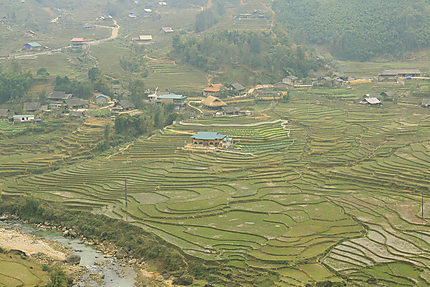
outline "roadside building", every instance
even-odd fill
[[[378,80],[381,81],[396,81],[399,79],[397,78],[417,77],[421,76],[421,71],[417,69],[398,69],[396,70],[386,70],[379,74],[378,76]]]
[[[66,99],[65,103],[69,110],[70,109],[85,109],[89,107],[89,102],[90,101],[79,98],[71,98],[67,100]]]
[[[191,135],[193,147],[194,146],[199,147],[213,147],[222,148],[227,147],[231,144],[232,140],[226,135],[220,134],[217,132],[199,132],[192,136]]]
[[[23,105],[23,111],[30,112],[35,112],[41,110],[41,106],[40,102],[25,102]]]
[[[225,102],[218,98],[213,96],[207,96],[207,98],[206,98],[202,101],[202,105],[208,108],[213,109],[219,109],[227,105]]]
[[[36,42],[31,42],[26,44],[24,45],[26,46],[24,46],[26,50],[38,50],[42,49],[42,48],[41,44],[40,44]]]

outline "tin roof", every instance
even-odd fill
[[[162,95],[158,96],[158,99],[167,99],[180,100],[184,100],[188,97],[181,95],[179,95],[171,93],[171,94]]]
[[[191,138],[199,140],[221,140],[227,137],[226,135],[220,134],[217,132],[196,132],[198,133],[192,136],[191,137]]]

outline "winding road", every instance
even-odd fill
[[[59,53],[61,53],[63,49],[69,48],[71,47],[70,45],[65,47],[54,49],[47,51],[43,51],[34,53],[30,53],[26,52],[14,54],[10,54],[8,58],[11,59],[19,59],[32,58],[36,56],[45,55],[51,55]],[[115,19],[113,19],[113,21],[114,27],[110,26],[96,25],[97,27],[104,28],[112,29],[111,37],[110,35],[108,38],[103,39],[90,41],[86,43],[89,46],[93,46],[98,45],[101,43],[109,41],[114,40],[118,37],[120,27]]]

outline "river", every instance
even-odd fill
[[[120,286],[122,287],[135,286],[136,273],[132,267],[122,264],[117,259],[109,257],[109,258],[98,252],[94,247],[84,244],[80,239],[70,239],[63,237],[61,231],[45,230],[29,224],[24,224],[17,221],[0,221],[0,227],[17,230],[23,233],[32,234],[45,239],[58,242],[64,246],[73,250],[75,255],[76,254],[81,257],[80,266],[85,267],[87,271],[78,280],[74,286],[100,286],[113,287]]]

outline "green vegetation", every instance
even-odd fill
[[[101,215],[95,215],[87,212],[68,210],[58,204],[52,205],[30,197],[25,197],[18,199],[9,199],[0,203],[0,214],[5,212],[18,215],[22,219],[27,220],[32,223],[38,223],[49,222],[53,224],[71,227],[75,228],[76,232],[90,239],[105,243],[109,242],[114,244],[119,248],[127,248],[135,258],[144,259],[148,262],[160,267],[164,270],[183,272],[186,268],[186,261],[177,250],[147,232],[143,232],[140,228],[119,220],[110,219]],[[67,279],[63,271],[57,268],[53,268],[50,273],[51,282],[47,285],[48,287],[67,286]]]
[[[165,126],[170,125],[176,120],[178,114],[174,112],[174,104],[165,104],[167,105],[155,106],[146,105],[146,113],[132,116],[125,114],[119,115],[115,120],[115,131],[119,134],[130,137],[135,137],[143,135],[152,133],[155,129],[159,129]]]
[[[0,104],[7,102],[9,100],[16,100],[23,96],[30,89],[32,85],[33,81],[32,75],[28,72],[10,71],[2,71],[0,74]]]
[[[261,74],[265,75],[273,81],[288,75],[296,75],[300,77],[304,77],[308,76],[310,72],[322,67],[324,63],[319,62],[315,59],[311,59],[307,56],[304,48],[300,46],[294,49],[290,46],[287,36],[281,32],[276,33],[266,32],[256,32],[227,31],[219,33],[206,34],[201,37],[189,36],[184,37],[174,36],[172,46],[173,47],[172,56],[173,57],[206,71],[211,71],[224,72],[236,66],[244,67],[250,71],[261,70]],[[250,72],[254,74],[258,74],[258,72]]]
[[[0,286],[12,287],[13,286],[44,286],[48,283],[49,275],[47,271],[42,269],[41,265],[36,262],[28,257],[19,255],[12,252],[8,252],[5,250],[0,250]],[[68,286],[66,285],[54,285],[57,286]]]
[[[311,0],[275,0],[272,6],[282,21],[286,24],[294,39],[301,42],[327,46],[335,57],[362,61],[371,59],[376,56],[386,56],[390,55],[399,56],[408,55],[412,51],[429,47],[430,43],[430,31],[427,27],[430,23],[429,11],[430,7],[427,1],[419,0],[409,1],[395,0],[391,1],[375,0],[331,0],[327,1]]]

